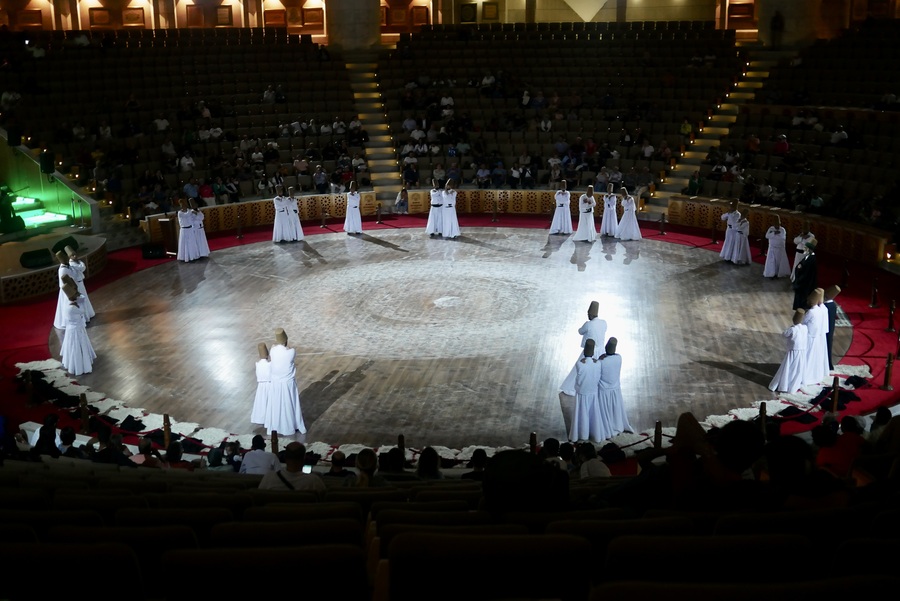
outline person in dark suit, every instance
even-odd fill
[[[799,308],[808,309],[807,299],[810,293],[817,288],[817,267],[815,251],[816,245],[816,241],[814,238],[806,242],[806,252],[804,256],[798,264],[792,276],[792,286],[794,293],[793,309],[795,310]]]
[[[824,304],[828,313],[828,331],[826,335],[828,361],[830,370],[834,369],[832,357],[832,351],[833,335],[835,327],[837,307],[833,299],[841,292],[841,288],[835,284],[825,290],[825,300]]]

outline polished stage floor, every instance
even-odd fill
[[[187,264],[173,261],[123,278],[90,294],[98,315],[87,330],[99,356],[93,371],[78,381],[134,407],[238,434],[265,432],[248,422],[256,386],[254,366],[257,342],[272,343],[274,329],[283,326],[297,352],[297,369],[303,413],[309,432],[298,440],[388,445],[403,433],[409,446],[521,446],[532,432],[565,440],[573,400],[557,391],[580,351],[580,328],[590,301],[596,300],[623,357],[622,388],[632,426],[651,430],[656,419],[673,426],[679,413],[690,410],[701,418],[772,397],[766,388],[783,355],[782,330],[790,324],[792,296],[788,280],[764,280],[761,265],[737,266],[720,261],[716,252],[652,239],[624,242],[600,240],[591,245],[536,229],[468,228],[458,240],[431,239],[420,229],[380,230],[353,237],[340,233],[317,235],[297,244],[257,243],[214,252],[209,259]],[[836,332],[835,355],[841,357],[850,343],[850,327]],[[58,333],[50,332],[51,351],[58,357]]]

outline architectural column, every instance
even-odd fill
[[[537,0],[525,0],[525,23],[536,23],[536,8]]]
[[[356,50],[369,49],[376,45],[380,42],[381,17],[379,0],[328,0],[326,4],[326,30],[329,45],[334,45],[344,50]]]

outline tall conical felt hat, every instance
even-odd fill
[[[70,301],[74,301],[79,297],[79,292],[77,286],[74,281],[70,279],[64,283],[62,288],[63,292]]]
[[[821,288],[816,288],[811,292],[807,298],[807,303],[811,306],[820,304],[824,302],[824,290]]]
[[[266,359],[268,356],[268,349],[265,343],[260,343],[258,344],[258,348],[259,358],[262,359]]]
[[[605,350],[606,354],[611,355],[616,353],[617,345],[617,338],[611,336],[606,343]]]
[[[833,300],[836,296],[840,294],[841,289],[838,285],[833,285],[825,289],[824,295],[826,300]]]
[[[55,256],[61,265],[62,264],[68,265],[69,261],[69,257],[68,256],[64,251],[60,250],[55,253]]]
[[[792,323],[795,325],[802,323],[804,316],[806,312],[804,309],[798,309],[793,313]]]
[[[599,315],[599,303],[596,301],[592,301],[589,306],[588,313],[589,318],[593,319]]]
[[[67,245],[64,249],[67,255],[70,259],[75,257],[77,253],[76,252],[71,246]]]
[[[588,339],[585,343],[583,355],[586,357],[593,357],[595,350],[595,341],[592,339]]]
[[[283,328],[278,328],[275,332],[275,339],[277,343],[282,345],[286,344],[288,339],[286,333]]]

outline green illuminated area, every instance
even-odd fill
[[[21,217],[25,223],[26,229],[42,227],[53,227],[65,225],[70,222],[70,216],[62,214],[46,211],[39,200],[33,198],[21,197],[17,197],[12,206],[17,216]]]

